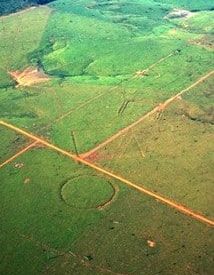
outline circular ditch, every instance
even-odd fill
[[[111,182],[104,178],[96,176],[90,176],[84,175],[78,177],[72,178],[66,181],[61,187],[60,195],[62,200],[68,205],[72,207],[84,209],[101,209],[108,205],[113,201],[115,197],[118,189],[114,187]]]

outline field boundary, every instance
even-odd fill
[[[5,15],[0,16],[0,19],[3,19],[15,16],[18,16],[25,13],[35,9],[36,7],[37,6],[33,6],[25,8],[24,9],[13,12]]]
[[[51,122],[44,126],[38,129],[41,130],[39,131],[46,129],[52,125],[52,124],[55,125],[59,122],[65,118],[66,118],[71,114],[74,112],[75,112],[81,109],[86,106],[90,103],[97,100],[99,98],[106,95],[105,91],[104,93],[102,93],[89,99],[86,101],[81,103],[76,107],[74,107],[69,110],[56,118]]]
[[[36,141],[34,141],[34,142],[30,144],[24,148],[22,149],[11,157],[7,159],[7,160],[0,164],[0,168],[4,167],[6,165],[14,160],[18,157],[26,152],[37,144],[39,143]]]
[[[95,96],[80,104],[75,108],[73,108],[60,116],[53,121],[55,123],[57,123],[62,120],[68,116],[72,113],[86,106],[90,103],[103,96],[107,94],[106,93],[102,93],[100,94]]]
[[[212,220],[199,213],[196,212],[187,207],[167,198],[163,196],[153,192],[130,181],[130,180],[123,178],[123,177],[96,165],[86,160],[67,151],[39,137],[35,136],[35,135],[15,126],[2,120],[0,120],[0,124],[6,127],[7,128],[14,130],[14,131],[34,140],[39,143],[40,143],[54,151],[55,151],[63,155],[68,157],[78,163],[83,164],[89,167],[98,172],[122,182],[128,186],[145,194],[164,204],[169,206],[186,215],[194,219],[206,224],[210,226],[214,226],[214,220]]]
[[[52,259],[52,260],[59,257],[68,256],[76,259],[83,266],[87,269],[91,270],[95,269],[98,271],[106,274],[107,273],[115,275],[129,275],[126,273],[118,273],[104,267],[99,266],[91,263],[87,260],[87,258],[79,254],[75,253],[70,250],[66,251],[60,250],[62,249],[55,248],[51,246],[50,245],[39,241],[32,236],[31,235],[27,235],[17,231],[15,231],[18,236],[26,241],[33,243],[34,245],[47,251],[53,252],[53,256],[52,256],[48,259]],[[50,264],[49,267],[47,262],[44,270],[47,271],[51,266]]]
[[[150,65],[145,69],[141,71],[137,71],[136,74],[131,78],[133,79],[145,76],[145,75],[157,65],[161,63],[171,57],[175,55],[175,52],[172,52],[166,56],[163,57],[154,63]]]
[[[90,156],[93,152],[94,153],[105,146],[110,143],[117,138],[122,135],[129,131],[131,129],[139,124],[147,118],[156,113],[160,113],[161,112],[170,104],[180,96],[184,93],[192,89],[201,83],[214,74],[214,71],[211,71],[205,75],[201,77],[195,82],[188,87],[184,89],[175,95],[168,99],[163,103],[161,103],[149,112],[128,126],[120,130],[115,134],[110,137],[101,143],[96,146],[92,149],[82,154],[81,155],[82,158],[86,158]]]

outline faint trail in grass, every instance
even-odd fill
[[[135,79],[136,78],[145,76],[149,71],[150,70],[152,69],[157,65],[163,62],[169,58],[175,55],[175,52],[173,52],[164,57],[154,63],[150,65],[145,69],[137,71],[135,74],[125,80],[127,82]],[[111,90],[113,90],[119,88],[120,86],[124,81],[123,79],[119,84],[111,88]]]
[[[53,256],[48,258],[48,260],[52,260],[56,258],[66,256],[70,257],[75,258],[85,267],[93,271],[94,270],[96,270],[102,273],[107,273],[117,275],[127,275],[129,274],[113,272],[112,270],[98,266],[92,263],[85,259],[86,258],[82,256],[69,250],[65,251],[61,250],[62,249],[57,249],[51,246],[37,240],[32,237],[32,236],[20,233],[17,233],[21,238],[27,241],[31,242],[37,246],[37,247],[42,249],[43,250],[52,252],[54,254]],[[47,272],[51,267],[51,266],[45,269]]]
[[[118,158],[121,159],[123,155],[124,155],[128,147],[131,143],[133,137],[131,136],[133,135],[131,135],[128,141],[125,142],[125,146],[124,147],[123,145],[123,143],[122,141],[118,147],[118,151],[121,153],[118,154]],[[122,149],[122,145],[123,147],[123,148]]]
[[[74,108],[71,110],[70,110],[59,117],[54,121],[56,123],[60,121],[71,114],[73,112],[80,109],[81,108],[85,107],[86,106],[90,103],[99,98],[105,95],[107,93],[104,93],[100,94],[96,96],[81,104],[76,108]]]
[[[151,191],[150,190],[135,183],[123,177],[96,165],[92,163],[65,150],[51,143],[50,143],[43,139],[34,135],[34,134],[27,132],[9,123],[0,120],[0,124],[21,134],[32,139],[57,152],[63,155],[68,157],[78,163],[78,162],[87,166],[98,172],[122,182],[128,186],[141,192],[149,196],[166,205],[167,205],[192,218],[206,224],[210,226],[214,226],[214,221],[207,217],[201,214],[196,212],[189,208],[163,196]],[[200,81],[207,78],[208,77],[202,77]],[[197,84],[193,84],[192,87]],[[199,83],[199,79],[197,82]],[[187,90],[189,89],[185,89],[185,91]]]
[[[138,149],[142,158],[145,158],[145,155],[138,140],[135,134],[133,134],[134,139],[136,143]]]
[[[2,168],[2,167],[16,159],[18,157],[26,152],[37,144],[38,144],[38,141],[35,141],[26,147],[22,149],[14,155],[2,163],[0,164],[0,168]]]
[[[152,64],[147,68],[141,71],[136,72],[136,74],[131,78],[133,79],[138,77],[142,77],[148,74],[149,71],[151,70],[157,65],[163,62],[169,58],[175,55],[175,52],[171,53],[168,55],[162,58],[156,62]]]
[[[94,97],[79,105],[75,108],[73,108],[68,111],[57,118],[52,122],[46,125],[41,128],[40,129],[40,130],[44,130],[51,126],[52,124],[57,123],[67,117],[74,112],[86,106],[97,99],[105,95],[107,93],[103,93],[101,94],[100,94]]]
[[[161,114],[162,111],[170,104],[176,99],[184,93],[192,89],[201,83],[214,74],[214,71],[212,71],[200,78],[194,83],[188,87],[184,89],[174,96],[170,98],[163,103],[161,103],[152,110],[146,114],[144,115],[139,119],[125,128],[124,128],[101,143],[89,151],[85,153],[84,152],[81,157],[86,158],[91,154],[102,148],[114,140],[127,132],[139,124],[147,118],[156,113]]]

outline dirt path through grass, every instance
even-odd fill
[[[163,196],[153,192],[130,181],[130,180],[123,178],[123,177],[96,165],[88,161],[69,152],[64,150],[61,148],[55,145],[50,143],[43,139],[34,135],[34,134],[30,133],[11,124],[0,120],[0,124],[21,134],[36,141],[53,150],[63,155],[68,157],[73,160],[77,163],[83,164],[91,168],[96,171],[119,181],[126,184],[126,185],[147,195],[166,205],[167,205],[192,218],[206,224],[210,226],[214,226],[214,221],[206,217],[201,214],[196,212],[189,208],[167,198]],[[205,77],[202,78],[205,79]]]
[[[2,163],[0,164],[0,168],[1,168],[7,164],[11,162],[21,155],[26,152],[33,147],[39,142],[35,141],[26,147],[22,149],[14,155]]]
[[[155,113],[159,113],[161,112],[170,104],[176,99],[184,93],[192,89],[207,79],[214,74],[214,71],[211,71],[197,80],[197,81],[174,96],[170,98],[163,103],[161,103],[152,110],[146,114],[144,115],[139,119],[125,128],[124,128],[115,134],[110,137],[106,140],[87,152],[82,154],[81,157],[85,159],[91,155],[93,153],[97,151],[113,141],[114,140],[127,132],[136,126],[147,118]]]
[[[106,274],[121,275],[126,275],[128,274],[118,273],[117,273],[109,269],[101,267],[102,266],[93,265],[95,264],[89,262],[86,257],[83,257],[83,256],[73,252],[69,250],[70,251],[64,251],[60,249],[55,248],[49,245],[39,241],[33,238],[32,236],[16,232],[16,234],[26,241],[30,242],[37,246],[37,247],[41,248],[46,251],[48,251],[52,253],[52,255],[49,259],[49,260],[53,260],[58,258],[59,257],[64,257],[66,256],[74,258],[82,265],[87,269],[92,270],[92,271],[95,270]],[[45,268],[44,273],[45,275],[51,266],[50,264],[50,266]]]

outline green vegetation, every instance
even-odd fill
[[[60,194],[61,185],[66,179],[87,174],[89,177],[92,171],[77,166],[68,159],[61,158],[55,153],[39,149],[32,149],[17,160],[23,164],[22,169],[15,169],[13,163],[9,165],[1,170],[1,188],[2,199],[1,202],[1,220],[2,232],[1,231],[2,242],[1,247],[5,247],[5,253],[1,256],[8,255],[8,259],[1,268],[1,273],[15,274],[16,269],[19,274],[25,274],[27,269],[31,275],[41,271],[41,263],[44,264],[44,261],[48,261],[52,251],[48,250],[48,246],[55,247],[55,249],[63,249],[67,251],[71,245],[86,228],[90,224],[95,222],[100,217],[100,213],[95,210],[88,211],[70,207],[62,201]],[[28,256],[22,266],[18,258],[23,258]],[[14,242],[6,242],[14,238],[19,239]],[[38,249],[40,253],[40,257],[36,252]],[[25,243],[28,248],[25,250]],[[31,254],[33,257],[30,261]],[[28,267],[26,270],[26,263]]]
[[[62,184],[61,188],[60,195],[63,201],[67,204],[76,208],[82,208],[86,209],[97,208],[104,206],[109,202],[114,195],[114,189],[112,185],[105,180],[101,180],[99,177],[86,175],[67,180]],[[79,190],[82,190],[82,196],[79,196]]]
[[[19,11],[19,10],[28,8],[32,6],[46,4],[55,0],[1,0],[0,11],[0,15],[9,14],[13,12]]]
[[[165,110],[160,116],[156,114],[144,121],[144,122],[110,144],[102,151],[98,153],[97,162],[101,163],[115,172],[122,175],[131,180],[167,197],[179,202],[208,216],[212,217],[213,210],[211,190],[213,190],[212,179],[213,156],[212,151],[213,126],[214,122],[212,85],[213,78],[183,96]]]
[[[171,274],[172,270],[182,274],[195,270],[199,273],[211,274],[210,257],[212,233],[211,229],[151,199],[116,182],[120,189],[117,199],[107,208],[101,211],[93,209],[83,209],[69,206],[62,200],[60,195],[61,185],[67,180],[78,177],[93,176],[93,171],[74,163],[69,159],[48,150],[40,149],[33,149],[22,156],[17,160],[25,165],[20,169],[15,169],[12,162],[1,170],[0,179],[5,183],[0,186],[2,196],[1,203],[1,227],[1,247],[5,248],[2,256],[7,255],[6,259],[2,258],[1,273],[8,274],[26,274],[26,270],[31,274],[66,274],[72,272],[72,274],[102,274],[101,269],[109,269],[114,272],[136,274],[143,272],[150,274],[164,270],[165,274]],[[86,189],[80,187],[78,195],[74,200],[85,197]],[[106,180],[111,182],[113,179],[105,179],[100,175],[96,175],[96,179],[100,179],[101,184]],[[94,198],[99,196],[96,191],[96,185],[89,188],[94,188]],[[155,242],[154,247],[150,247],[148,241]]]
[[[126,5],[123,1],[118,1],[119,10],[112,8],[113,3],[93,5],[72,3],[68,1],[56,1],[48,8],[38,8],[13,17],[3,18],[2,23],[2,55],[2,74],[1,86],[8,89],[0,93],[6,98],[6,103],[1,104],[1,118],[8,119],[13,114],[12,122],[22,127],[26,127],[34,132],[41,134],[40,130],[52,122],[51,129],[47,132],[42,131],[42,135],[47,137],[59,145],[72,150],[70,142],[70,131],[75,130],[80,153],[94,147],[94,146],[121,128],[131,123],[158,103],[165,100],[176,92],[188,86],[204,73],[212,69],[212,52],[202,47],[190,43],[190,39],[200,39],[202,35],[189,32],[188,38],[185,32],[180,32],[178,23],[165,20],[164,17],[171,9],[149,1],[144,5],[139,1],[137,9],[135,3]],[[50,82],[36,87],[10,89],[6,88],[13,84],[8,75],[8,71],[25,68],[29,65],[40,66],[53,78]],[[147,24],[152,30],[141,27],[142,21],[136,30],[126,28],[126,23],[115,22],[109,14],[108,9],[117,14],[120,13],[131,18],[136,15],[139,21],[144,20],[138,13],[141,8],[150,20],[157,20],[157,22]],[[98,99],[81,109],[81,117],[78,110],[66,118],[68,122],[55,124],[55,119],[66,112],[68,106],[72,109],[75,104],[74,99],[74,93],[77,100],[87,101],[93,92],[94,96],[105,89],[105,95],[102,100]],[[148,76],[141,78],[133,78],[136,72],[147,68],[169,54],[173,54],[163,62],[157,64],[149,71]],[[128,105],[122,117],[118,117],[118,111],[125,98],[132,101]],[[194,26],[201,25],[201,14],[194,16]],[[169,34],[178,25],[178,37]],[[10,104],[17,95],[21,93],[19,100],[15,101],[16,107]],[[28,24],[29,20],[36,23],[32,33],[32,26]],[[17,42],[14,48],[13,35],[17,35]],[[8,53],[15,50],[13,56]],[[110,91],[115,85],[119,87]],[[52,14],[50,8],[54,8]],[[13,112],[7,110],[13,108]],[[86,88],[90,92],[85,92]]]
[[[0,146],[0,153],[1,151],[0,158],[0,162],[2,163],[10,157],[14,155],[16,153],[22,148],[28,144],[28,141],[21,135],[19,135],[12,131],[2,128],[0,128],[0,135],[1,139]]]
[[[195,1],[183,0],[155,0],[155,2],[163,3],[164,4],[168,4],[172,6],[173,7],[180,8],[184,8],[188,9],[192,11],[209,10],[213,10],[214,6],[213,1],[211,0],[205,0],[207,1],[199,0]]]
[[[82,155],[146,114],[158,105],[193,84],[200,78],[213,70],[213,11],[214,5],[212,0],[111,0],[57,0],[43,6],[37,5],[32,9],[25,8],[44,1],[0,1],[0,72],[0,119],[23,129],[65,150]],[[0,169],[1,214],[0,245],[3,249],[0,254],[0,274],[48,274],[142,274],[211,275],[213,269],[211,264],[213,235],[212,228],[165,205],[142,193],[135,191],[110,177],[105,176],[94,170],[38,144]],[[193,89],[185,93],[160,113],[151,116],[92,155],[88,159],[109,170],[153,191],[188,207],[211,220],[213,215],[212,198],[212,178],[213,99],[213,76]],[[33,141],[0,125],[0,165]],[[21,86],[9,73],[25,72],[26,80],[30,77],[26,72],[29,67],[45,74],[49,80],[31,85]],[[185,9],[191,12],[188,17],[171,18],[167,15],[176,9]],[[8,14],[22,9],[20,13]]]
[[[41,8],[37,8],[33,10],[26,11],[23,13],[6,17],[1,19],[0,24],[0,87],[4,88],[10,86],[8,85],[12,85],[10,77],[9,79],[8,71],[14,71],[12,70],[22,69],[29,66],[28,54],[38,47],[47,22],[47,20],[50,14],[50,9],[45,7]],[[31,26],[33,21],[33,27]]]

